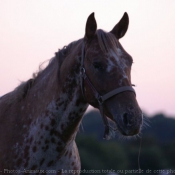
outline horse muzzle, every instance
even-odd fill
[[[114,99],[108,101],[104,111],[106,115],[107,116],[116,124],[117,128],[117,129],[122,135],[127,136],[133,136],[139,134],[139,133],[141,129],[143,117],[142,119],[142,112],[140,108],[137,103],[136,99],[134,99],[135,97],[129,100],[129,98],[127,101],[117,100],[117,102],[114,96]]]
[[[115,122],[116,124],[118,129],[122,135],[126,136],[130,136],[137,135],[140,131],[140,130],[142,123],[142,115],[140,114],[135,115],[135,114],[124,113],[122,116],[119,117],[122,119],[116,119]]]

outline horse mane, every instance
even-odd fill
[[[69,45],[65,46],[61,49],[57,50],[59,51],[55,53],[55,57],[51,58],[49,61],[48,65],[43,69],[42,67],[46,62],[46,61],[40,64],[39,66],[39,70],[33,74],[32,78],[29,79],[29,80],[21,82],[22,83],[13,90],[13,91],[1,97],[0,98],[1,100],[4,96],[5,97],[7,98],[6,103],[8,104],[12,104],[25,98],[32,87],[34,86],[37,79],[41,74],[49,69],[54,62],[55,65],[55,61],[57,61],[56,65],[57,63],[59,67],[59,69],[64,59],[70,52],[70,51],[74,45],[75,46],[77,43],[81,43],[78,41],[82,41],[82,39],[79,39],[79,40],[71,42]],[[109,50],[112,49],[116,49],[116,43],[118,43],[118,42],[115,37],[112,33],[107,33],[104,31],[100,29],[96,32],[99,44],[103,52],[108,53]]]
[[[19,86],[18,86],[12,91],[6,94],[1,97],[0,96],[0,101],[2,98],[6,98],[6,104],[10,105],[15,103],[25,98],[32,87],[34,86],[37,79],[39,77],[46,71],[50,68],[53,63],[56,64],[58,64],[59,68],[64,60],[64,59],[68,54],[70,51],[70,49],[80,40],[72,42],[67,46],[62,47],[64,48],[58,50],[58,52],[56,52],[54,57],[49,60],[45,61],[39,65],[39,70],[37,72],[33,73],[32,78],[26,81],[22,81]],[[48,65],[43,69],[42,66],[47,62],[49,61]],[[57,63],[54,62],[56,61]]]
[[[108,32],[108,33],[102,30],[103,29],[98,29],[100,30],[96,30],[98,31],[96,32],[98,40],[100,47],[104,53],[108,53],[111,49],[116,50],[117,46],[118,48],[119,43],[116,38],[112,33]]]

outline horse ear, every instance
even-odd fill
[[[92,39],[94,36],[97,28],[97,24],[94,16],[94,12],[91,14],[90,14],[88,18],[86,23],[85,36],[87,39]]]
[[[113,33],[116,37],[118,39],[122,38],[125,34],[128,28],[129,22],[129,17],[127,13],[125,12],[123,16],[120,20],[111,31],[111,33]]]

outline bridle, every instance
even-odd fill
[[[115,89],[103,95],[100,94],[96,89],[90,80],[86,73],[86,70],[84,66],[85,52],[85,42],[83,42],[81,56],[80,74],[81,76],[81,90],[84,97],[86,100],[85,96],[84,87],[84,81],[89,86],[92,91],[95,98],[98,102],[99,108],[99,110],[102,116],[105,127],[105,131],[104,136],[105,139],[109,139],[110,126],[107,118],[104,114],[103,110],[103,106],[104,102],[115,95],[126,91],[130,91],[136,94],[134,89],[130,86],[123,86]],[[111,128],[114,130],[117,130],[113,128]]]

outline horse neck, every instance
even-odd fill
[[[82,117],[84,113],[88,106],[88,105],[84,100],[84,98],[81,91],[80,80],[81,79],[80,74],[80,62],[82,42],[78,40],[78,42],[71,44],[71,46],[70,53],[65,57],[60,69],[59,76],[61,86],[60,87],[60,91],[59,96],[55,103],[58,108],[59,108],[59,112],[60,114],[58,120],[60,119],[58,129],[58,130],[64,134],[67,139],[69,134],[73,139],[74,139],[82,119]]]
[[[74,50],[73,48],[73,53],[67,54],[69,55],[62,59],[63,61],[59,67],[58,62],[60,58],[55,57],[49,67],[40,74],[36,80],[36,86],[31,90],[31,94],[34,94],[32,98],[36,98],[35,102],[37,107],[35,108],[38,114],[36,116],[36,121],[31,125],[39,125],[47,130],[45,132],[49,131],[50,135],[55,134],[60,137],[63,142],[66,142],[74,140],[80,124],[84,113],[88,106],[85,102],[82,97],[80,86],[80,77],[78,68],[79,66],[79,61],[77,58],[80,56],[81,52],[78,46]],[[40,104],[40,107],[37,105]],[[44,111],[41,109],[45,109]]]

